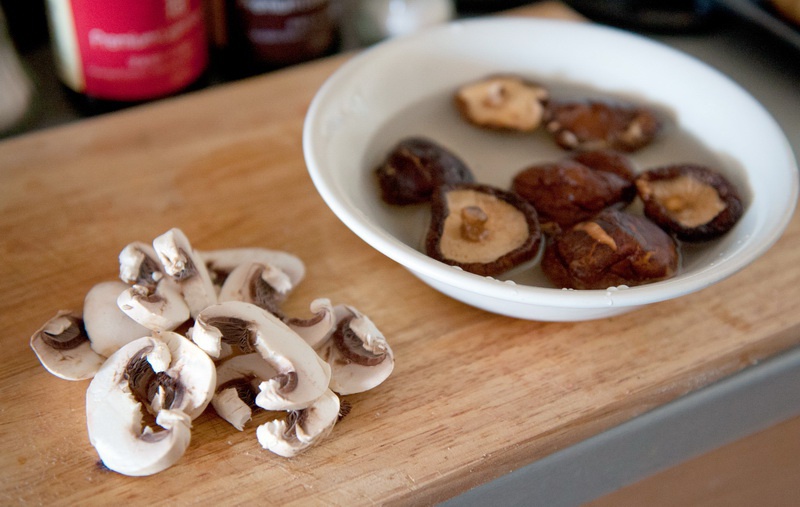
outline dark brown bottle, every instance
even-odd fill
[[[251,75],[314,59],[332,53],[337,46],[337,24],[330,0],[228,0],[225,5],[227,37],[221,56],[224,60],[223,65],[230,74]]]

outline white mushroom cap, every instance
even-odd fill
[[[84,299],[83,316],[84,324],[91,343],[91,348],[100,355],[107,357],[126,344],[135,339],[150,335],[150,330],[140,325],[125,314],[117,305],[117,299],[121,293],[130,287],[124,283],[118,280],[98,283],[90,289]]]
[[[243,301],[255,304],[273,313],[278,313],[280,305],[285,301],[294,286],[289,275],[276,266],[259,262],[244,262],[231,271],[220,290],[218,298],[220,302],[229,301]]]
[[[190,310],[191,316],[195,317],[201,310],[217,302],[216,289],[213,284],[203,259],[194,251],[188,239],[180,229],[174,228],[159,236],[153,242],[153,246],[162,265],[165,273],[172,277],[179,285],[183,296]]]
[[[133,242],[125,247],[119,254],[120,275],[120,279],[124,282],[131,285],[143,285],[147,287],[153,287],[163,278],[162,267],[155,251],[152,246],[142,242]]]
[[[297,286],[305,276],[305,264],[297,257],[287,252],[262,248],[233,248],[208,251],[198,251],[198,253],[205,262],[210,271],[222,274],[223,279],[238,266],[242,264],[253,262],[275,266],[288,275],[292,286]]]
[[[87,423],[90,427],[89,434],[90,442],[95,448],[104,465],[110,469],[127,476],[144,476],[154,474],[164,470],[176,463],[184,454],[191,440],[191,419],[184,412],[177,410],[161,410],[156,417],[156,422],[163,430],[155,433],[148,425],[142,430],[140,404],[130,395],[120,391],[103,399],[104,411],[97,416],[93,416],[87,411]]]
[[[161,410],[156,417],[156,423],[164,429],[156,434],[151,427],[143,427],[142,403],[134,396],[129,381],[129,366],[136,357],[149,352],[160,345],[155,337],[143,337],[128,344],[110,356],[92,380],[86,394],[86,404],[87,424],[90,442],[96,449],[103,463],[110,469],[123,474],[137,476],[153,474],[163,470],[175,463],[184,453],[190,441],[191,417],[181,410]]]
[[[394,359],[393,352],[383,335],[369,318],[353,307],[338,304],[335,308],[338,327],[329,340],[317,348],[318,353],[332,366],[332,374],[330,388],[340,395],[352,394],[367,391],[379,385],[389,377],[394,367]]]
[[[212,356],[223,340],[238,344],[246,352],[256,351],[277,371],[277,375],[261,383],[256,405],[269,410],[297,410],[307,407],[327,390],[330,377],[330,368],[304,340],[279,319],[267,311],[250,303],[234,301],[227,301],[207,308],[199,314],[191,331],[191,339]]]
[[[168,346],[171,357],[171,363],[163,371],[178,379],[185,388],[182,398],[178,403],[169,408],[182,410],[188,414],[192,420],[198,417],[206,408],[212,399],[216,385],[216,367],[211,358],[187,338],[177,333],[171,332],[159,332],[154,335]],[[156,372],[157,365],[152,365]],[[148,357],[149,361],[153,364],[152,360]]]
[[[258,427],[256,431],[259,442],[264,448],[284,457],[293,457],[326,437],[331,432],[339,417],[340,405],[339,398],[331,390],[327,391],[309,407],[300,411],[290,413],[289,420],[273,420]]]
[[[190,311],[174,281],[166,277],[152,290],[145,286],[135,285],[126,289],[118,296],[117,304],[122,311],[132,319],[146,328],[156,331],[167,331],[175,329],[190,318]]]
[[[217,413],[224,419],[241,431],[252,416],[253,408],[249,403],[254,403],[258,385],[263,380],[274,377],[278,373],[257,353],[236,356],[229,359],[217,366],[217,382],[216,393],[212,399],[212,404]],[[252,393],[252,400],[243,400],[240,395],[240,390],[245,390]]]
[[[325,342],[329,338],[336,327],[336,320],[333,307],[329,298],[319,298],[312,301],[309,308],[314,315],[311,319],[299,319],[293,318],[285,320],[288,326],[305,340],[312,348],[316,348]]]
[[[126,345],[110,356],[92,380],[86,394],[86,409],[89,438],[104,464],[110,469],[126,475],[141,476],[159,472],[174,464],[184,453],[190,442],[191,421],[201,413],[210,401],[216,381],[216,372],[212,361],[190,341],[176,333],[166,332],[138,339]],[[156,415],[155,421],[164,431],[157,431],[143,424],[143,409]],[[144,398],[152,395],[151,401]]]
[[[57,377],[67,380],[81,380],[92,378],[106,359],[92,350],[81,319],[79,315],[66,310],[62,310],[49,320],[31,336],[30,345],[45,369]]]

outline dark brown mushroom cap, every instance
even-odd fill
[[[406,205],[428,202],[435,189],[441,185],[474,182],[474,176],[466,164],[449,150],[432,140],[421,137],[412,137],[401,140],[389,153],[384,161],[375,171],[384,202],[394,205]]]
[[[542,261],[542,270],[553,284],[560,288],[587,289],[604,289],[621,285],[637,286],[669,278],[677,272],[679,265],[679,256],[676,243],[673,238],[645,217],[614,209],[607,209],[589,221],[579,223],[553,239],[546,249]]]
[[[624,180],[633,183],[636,177],[636,172],[634,164],[630,157],[626,154],[615,150],[605,149],[580,152],[573,155],[569,158],[597,171],[607,172],[615,174]],[[634,195],[629,198],[632,200]]]
[[[638,193],[644,204],[644,214],[664,230],[674,233],[678,239],[688,242],[699,242],[716,238],[726,233],[739,221],[745,209],[737,188],[720,173],[707,167],[694,164],[678,164],[648,170],[637,177],[636,184]]]
[[[511,189],[532,204],[537,211],[543,224],[553,222],[558,225],[557,230],[590,218],[609,206],[616,205],[624,206],[630,203],[636,194],[632,164],[624,155],[613,152],[588,152],[584,154],[564,159],[558,162],[535,165],[522,170],[513,178]]]
[[[534,258],[537,254],[541,243],[541,232],[536,211],[529,203],[514,193],[504,191],[488,185],[474,184],[441,186],[434,194],[431,204],[431,221],[425,243],[426,252],[430,257],[450,265],[457,266],[466,271],[483,276],[493,276],[498,275]],[[476,206],[486,214],[485,220],[473,226],[485,228],[487,234],[475,234],[474,228],[465,227],[464,220],[476,215]]]
[[[548,104],[545,115],[545,124],[547,129],[554,137],[555,142],[564,149],[579,150],[613,149],[628,152],[633,152],[649,144],[661,130],[662,125],[655,111],[643,106],[620,102],[589,100],[581,101],[552,101]]]

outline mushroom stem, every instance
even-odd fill
[[[205,308],[217,302],[217,294],[203,259],[194,251],[188,239],[180,229],[173,228],[155,239],[153,243],[153,247],[167,274],[177,283],[193,317]]]
[[[489,218],[482,208],[478,206],[467,206],[462,209],[460,213],[462,221],[460,230],[462,238],[471,242],[482,242],[490,239],[490,230],[486,228],[486,224]]]
[[[135,242],[126,246],[119,254],[120,275],[120,279],[124,282],[131,285],[141,285],[149,288],[154,289],[163,276],[157,254],[151,246],[141,242]]]

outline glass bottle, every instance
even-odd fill
[[[226,57],[228,66],[237,66],[239,74],[252,74],[275,69],[306,61],[329,54],[335,50],[337,39],[337,22],[330,0],[229,0],[226,6],[228,35]]]
[[[208,49],[202,0],[47,0],[47,11],[58,74],[69,96],[82,112],[89,114],[99,113],[175,94],[200,83],[208,64]]]

